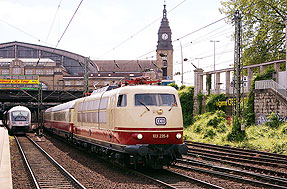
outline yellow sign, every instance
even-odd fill
[[[216,102],[216,106],[220,107],[223,106],[232,106],[236,103],[236,99],[230,98],[228,100],[224,101],[218,101]],[[244,103],[247,103],[247,99],[245,96],[242,100],[241,98],[241,102],[244,101]]]
[[[39,84],[39,80],[38,79],[36,80],[20,79],[0,79],[0,84]]]

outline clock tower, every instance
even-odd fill
[[[171,31],[167,17],[166,6],[167,5],[164,5],[163,14],[163,16],[160,27],[158,31],[158,35],[157,50],[156,49],[157,55],[157,64],[158,68],[160,68],[162,72],[162,79],[167,79],[172,80],[173,78],[173,49],[171,37],[172,32]]]

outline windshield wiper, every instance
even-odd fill
[[[175,106],[176,103],[175,100],[173,104],[172,102],[170,109],[167,111],[171,111],[174,106]]]
[[[144,103],[139,100],[137,101],[144,106],[149,112],[150,110]]]

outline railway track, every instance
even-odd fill
[[[278,154],[248,150],[234,148],[222,146],[193,142],[189,141],[185,141],[188,146],[189,150],[189,151],[188,155],[192,156],[209,157],[217,159],[230,160],[228,161],[248,163],[273,167],[283,168],[287,168],[287,156]]]
[[[251,156],[269,157],[275,159],[283,160],[287,161],[287,155],[285,155],[273,153],[268,152],[251,150],[245,149],[237,148],[226,146],[221,146],[212,144],[202,143],[190,141],[185,141],[186,144],[190,146],[194,146],[201,147],[205,148],[214,149],[227,152],[235,152]]]
[[[177,164],[173,165],[173,167],[190,171],[200,172],[202,173],[211,175],[222,178],[252,185],[260,187],[273,188],[287,188],[287,179],[285,178],[278,177],[256,173],[229,168],[217,166],[198,161],[192,160],[188,160],[184,159],[186,160],[179,160],[178,159]]]
[[[287,173],[283,172],[276,171],[254,166],[248,165],[243,164],[230,161],[218,159],[216,158],[205,156],[200,156],[200,158],[209,161],[216,162],[230,166],[241,168],[245,170],[249,170],[258,173],[262,173],[274,176],[279,176],[285,178],[287,178]],[[194,160],[192,159],[187,157],[184,159],[189,160]],[[195,155],[189,155],[192,156],[195,158],[198,157]]]
[[[181,188],[214,188],[221,189],[222,187],[197,179],[183,175],[167,169],[158,170],[146,171],[139,171],[126,167],[124,167],[114,162],[112,162],[106,159],[99,156],[96,157],[100,159],[102,159],[101,160],[110,164],[113,164],[114,166],[119,168],[125,172],[130,172],[135,175],[138,175],[139,177],[143,177],[167,188],[174,188],[172,189]],[[92,154],[95,155],[91,152],[83,149],[69,143],[65,140],[56,136],[54,136],[54,138],[74,147],[81,151],[86,153],[90,155]]]
[[[178,173],[167,169],[163,169],[159,170],[153,170],[139,171],[131,170],[129,171],[133,172],[138,175],[144,177],[153,181],[167,188],[173,188],[171,189],[182,188],[210,188],[221,189],[222,187],[213,184],[197,179]]]
[[[25,164],[29,173],[32,182],[35,188],[86,188],[80,183],[69,173],[59,164],[48,154],[37,144],[28,137],[29,136],[17,137],[15,135],[15,139],[23,158]]]

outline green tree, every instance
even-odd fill
[[[243,48],[243,61],[244,65],[250,65],[274,60],[283,59],[286,55],[281,51],[285,51],[285,34],[283,30],[285,26],[284,22],[287,17],[287,0],[227,0],[225,1],[221,1],[222,7],[219,12],[226,14],[228,17],[228,23],[233,23],[233,15],[235,10],[239,10],[242,14]]]
[[[193,123],[193,116],[194,98],[194,88],[192,87],[185,87],[185,88],[179,91],[179,95],[182,109],[183,119],[183,124],[185,128]]]
[[[179,89],[178,85],[174,83],[172,83],[168,85],[171,86],[175,88],[177,91]]]

